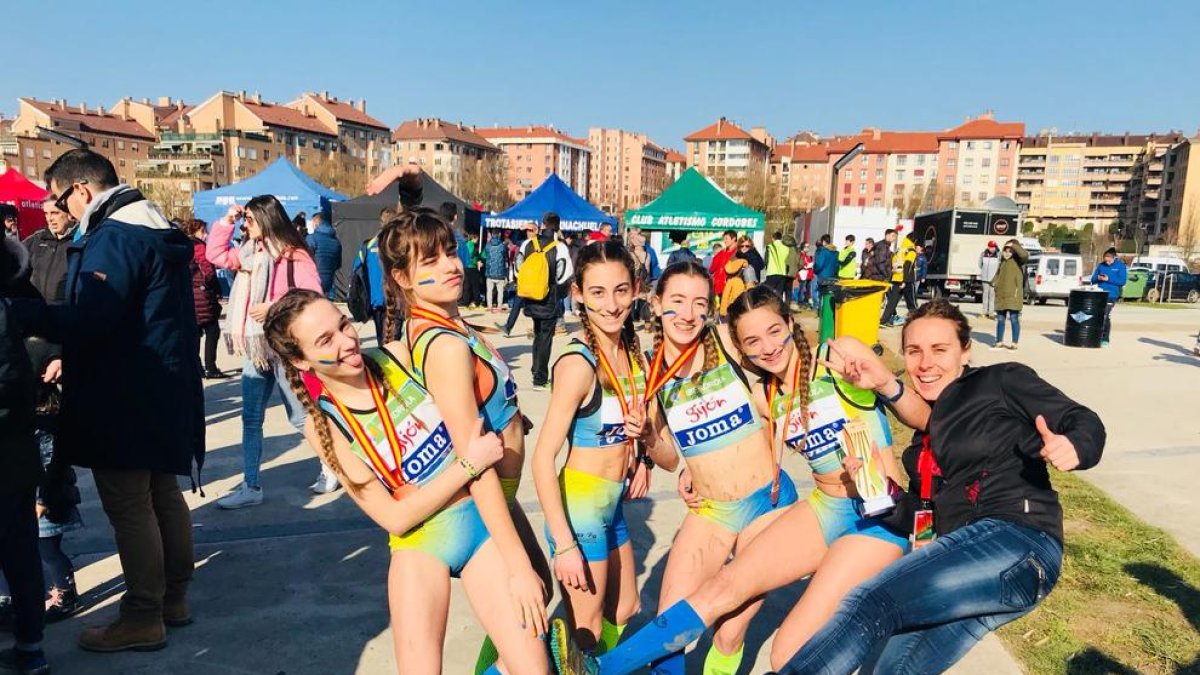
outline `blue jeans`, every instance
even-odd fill
[[[941,673],[956,662],[987,633],[1030,612],[1055,587],[1061,568],[1062,546],[1049,534],[1007,521],[988,518],[965,526],[898,560],[874,578],[850,592],[829,622],[794,655],[778,675],[850,673],[857,669],[876,646],[887,641],[874,671],[882,673]]]
[[[263,427],[266,411],[273,391],[278,388],[290,423],[299,431],[303,433],[306,411],[287,382],[283,365],[278,363],[265,373],[260,373],[254,365],[247,361],[243,367],[242,380],[242,439],[244,466],[243,474],[245,485],[253,487],[258,487],[263,445]]]
[[[1111,326],[1111,313],[1115,305],[1116,300],[1111,300],[1106,303],[1102,334],[1102,341],[1107,342],[1110,340]]]
[[[524,303],[524,299],[514,294],[510,306],[509,316],[504,327],[504,332],[509,334],[512,330],[520,315]]]
[[[1011,324],[1012,332],[1012,341],[1014,344],[1019,343],[1020,333],[1020,311],[1006,310],[996,310],[996,318],[997,324],[996,333],[996,344],[1000,344],[1004,341],[1005,331],[1005,322],[1006,316]]]

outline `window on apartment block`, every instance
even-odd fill
[[[866,192],[866,184],[861,182],[858,186],[858,194],[865,194]]]
[[[963,166],[967,168],[970,168],[974,166],[974,159],[969,157],[964,159]]]
[[[1010,148],[1010,142],[1008,141],[1002,141],[1000,146],[1002,150],[1006,150]]]
[[[42,158],[45,159],[50,159],[51,155],[51,153],[49,149],[43,149],[42,152]]]
[[[1008,176],[1000,175],[1002,176],[998,176],[997,181],[998,184],[1003,185],[1008,183]]]
[[[907,155],[897,155],[896,160],[897,166],[905,166],[907,161]]]
[[[872,206],[877,207],[883,206],[882,205],[882,200],[878,198],[872,200]]]
[[[31,158],[31,159],[35,157],[35,153],[33,148],[26,148],[25,151],[25,157],[27,158]]]
[[[898,194],[904,192],[905,185],[899,183],[893,184],[893,192]]]
[[[101,143],[101,147],[104,148],[109,148],[110,146],[110,141],[107,139],[102,139]]]
[[[138,143],[132,143],[131,147],[132,151],[138,151],[139,147]]]
[[[126,166],[126,162],[125,159],[121,158],[118,161],[120,167],[122,167],[122,168]]]
[[[874,192],[879,193],[883,191],[883,183],[878,183],[878,182],[874,184]]]
[[[991,158],[982,158],[981,161],[981,167],[984,168],[989,168],[991,165]]]
[[[865,154],[863,154],[860,159],[860,164],[865,167],[868,163],[869,156]]]
[[[954,180],[954,176],[950,175],[944,178],[944,184],[949,185],[953,185],[955,181]]]
[[[965,202],[969,202],[970,200],[970,193],[968,192],[962,192],[961,195],[961,201]]]
[[[989,150],[992,149],[993,145],[994,144],[990,141],[984,141],[982,144],[983,149]]]
[[[866,204],[866,199],[864,198],[859,198],[857,201],[857,205],[860,207],[864,207]]]
[[[882,179],[884,176],[884,170],[882,169],[876,169],[875,172],[875,179]]]
[[[1009,159],[1007,158],[1000,158],[998,166],[1002,168],[1005,168],[1009,166]]]
[[[988,197],[986,192],[979,192],[978,195],[978,200],[981,202],[986,201]]]
[[[958,142],[956,141],[949,141],[947,145],[948,149],[957,149],[958,147]]]
[[[842,201],[842,205],[845,206],[850,206],[851,202],[851,198],[844,198]]]
[[[969,185],[972,183],[973,177],[970,175],[965,175],[962,179],[962,184],[965,185]]]
[[[851,185],[848,183],[844,184],[843,185],[843,192],[848,195],[851,191]]]
[[[956,167],[956,160],[954,159],[948,159],[946,165],[947,163],[947,167],[952,168]]]
[[[925,163],[926,159],[925,155],[917,155],[916,158],[916,164],[919,166],[923,166]]]
[[[258,160],[258,153],[256,148],[248,148],[248,156],[250,160]]]
[[[244,159],[246,156],[245,148],[239,146],[237,149],[237,156]]]
[[[914,178],[923,177],[924,175],[924,170],[922,169],[914,169],[913,172],[913,176]]]
[[[973,141],[967,141],[966,144],[966,149],[971,150],[975,149],[975,142]]]
[[[862,180],[866,180],[867,176],[867,170],[865,169],[861,169],[859,173],[859,179]]]

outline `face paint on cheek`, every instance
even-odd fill
[[[325,365],[335,365],[339,363],[341,359],[335,358],[330,359],[320,358],[315,359],[318,364]]]
[[[427,274],[418,277],[417,282],[418,287],[419,286],[433,285],[436,281],[435,277],[431,274]]]
[[[663,310],[661,316],[664,318],[677,315],[677,311],[668,309],[667,310]]]

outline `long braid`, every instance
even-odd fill
[[[311,395],[302,378],[301,372],[289,363],[285,363],[284,367],[287,380],[295,395],[303,406],[308,416],[312,420],[320,442],[318,450],[326,465],[337,474],[344,485],[356,494],[368,483],[354,483],[349,479],[339,461],[335,452],[330,423]]]
[[[800,362],[799,372],[801,376],[799,381],[795,383],[796,390],[791,394],[798,397],[804,431],[808,432],[809,424],[808,408],[810,399],[809,377],[812,364],[812,353],[804,332],[799,321],[793,319],[793,327],[792,334],[794,346],[798,351]]]
[[[584,332],[585,342],[597,360],[598,365],[599,353],[599,348],[594,331],[594,329],[588,316],[588,312],[585,307],[578,315]],[[595,368],[595,375],[602,388],[611,388],[612,383],[608,382],[606,374],[599,368]]]
[[[719,364],[720,353],[716,335],[716,329],[710,326],[704,329],[703,339],[704,353],[705,351],[703,367],[691,376],[691,383],[698,388],[700,380],[704,374],[716,368]]]
[[[625,342],[626,348],[634,362],[636,362],[644,373],[646,369],[646,362],[641,348],[640,339],[635,328],[632,314],[627,317],[622,329],[622,338]],[[633,374],[629,373],[632,379]]]

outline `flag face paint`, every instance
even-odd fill
[[[678,314],[675,310],[671,310],[667,309],[669,310],[663,310],[661,316],[665,318],[665,317],[674,316]]]
[[[419,278],[418,277],[417,284],[419,286],[433,285],[437,280],[431,275],[426,275]]]
[[[323,365],[335,365],[339,363],[340,359],[336,357],[330,358],[320,358],[316,359],[316,362]]]

